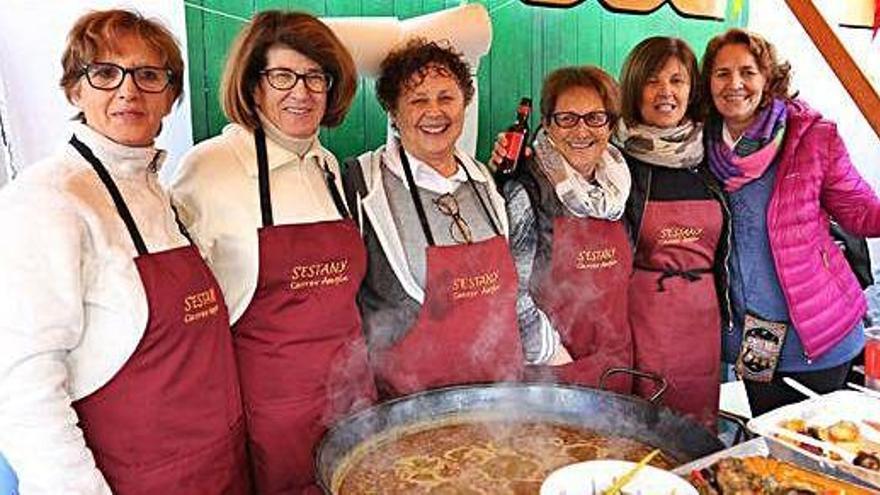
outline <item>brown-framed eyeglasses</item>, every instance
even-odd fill
[[[461,217],[457,199],[451,193],[444,193],[432,201],[441,213],[451,218],[452,222],[450,223],[449,230],[450,235],[455,242],[459,244],[468,244],[473,243],[473,236],[469,225],[465,219]]]

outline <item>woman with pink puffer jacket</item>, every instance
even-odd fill
[[[722,185],[730,212],[730,255],[728,259],[731,318],[723,332],[724,360],[736,366],[737,374],[744,378],[753,416],[804,398],[782,382],[782,376],[791,376],[821,394],[843,387],[851,361],[864,347],[863,317],[867,305],[858,283],[828,231],[831,217],[851,233],[862,236],[880,236],[880,200],[853,166],[835,125],[789,93],[790,65],[778,61],[774,46],[754,33],[733,29],[710,40],[703,59],[702,83],[708,109],[706,148],[711,171]]]

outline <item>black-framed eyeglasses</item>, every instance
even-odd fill
[[[166,67],[144,66],[126,68],[114,63],[104,62],[92,62],[83,67],[82,73],[93,88],[101,90],[115,90],[121,86],[126,75],[130,73],[136,87],[145,93],[161,93],[169,86],[173,77],[173,71]]]
[[[285,68],[274,68],[262,70],[260,74],[265,77],[271,87],[284,91],[293,89],[300,80],[302,80],[307,90],[313,93],[325,93],[332,87],[333,79],[331,75],[321,71],[311,71],[303,73],[298,72]]]
[[[597,128],[605,126],[612,120],[612,114],[605,111],[592,111],[584,114],[580,114],[573,112],[557,112],[552,114],[551,118],[558,127],[566,129],[576,127],[581,119],[588,127]]]
[[[473,239],[472,232],[466,220],[460,216],[459,205],[457,199],[451,193],[445,193],[437,197],[433,202],[441,213],[448,216],[452,219],[449,229],[450,235],[455,242],[459,244],[469,244],[473,243]]]

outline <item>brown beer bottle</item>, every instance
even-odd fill
[[[514,171],[521,156],[530,131],[528,121],[531,112],[532,102],[530,98],[522,97],[517,110],[516,122],[505,130],[505,135],[506,143],[504,155],[498,166],[498,171],[503,174],[509,174]]]

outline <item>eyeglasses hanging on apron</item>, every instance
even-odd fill
[[[384,395],[398,396],[438,387],[457,384],[519,380],[522,371],[523,357],[516,316],[517,278],[506,240],[466,167],[462,165],[473,192],[487,216],[496,235],[486,240],[447,246],[437,246],[405,152],[401,148],[400,158],[408,188],[427,243],[425,297],[416,321],[403,337],[387,349],[377,352],[374,363],[377,380]],[[454,220],[451,229],[460,230],[461,239],[467,241],[464,228]],[[453,210],[450,204],[444,203],[451,214]]]

